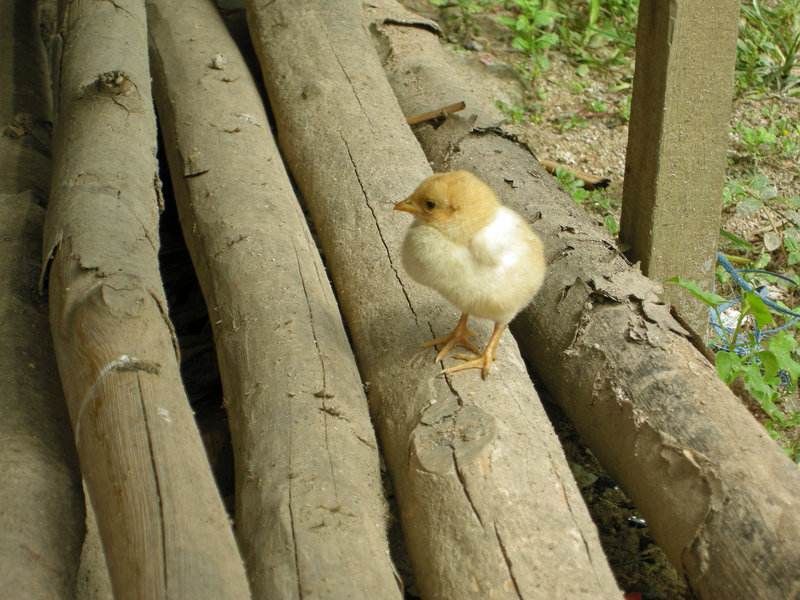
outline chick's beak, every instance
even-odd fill
[[[412,202],[410,197],[402,201],[401,201],[394,205],[394,210],[409,212],[416,215],[419,211],[418,207]]]

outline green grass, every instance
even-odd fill
[[[738,42],[737,47],[736,86],[738,93],[750,96],[760,96],[770,92],[786,94],[800,94],[800,80],[795,72],[800,50],[800,0],[790,0],[777,2],[771,7],[758,0],[742,2]]]
[[[570,195],[577,204],[600,217],[603,223],[613,237],[619,233],[619,227],[614,215],[619,211],[619,203],[615,201],[602,189],[589,190],[585,189],[585,183],[571,171],[561,167],[557,167],[555,173],[565,192]]]

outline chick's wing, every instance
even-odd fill
[[[509,210],[501,207],[496,217],[475,236],[470,243],[469,248],[471,255],[479,265],[487,267],[508,267],[519,259],[520,252],[531,234],[529,229],[522,219]]]

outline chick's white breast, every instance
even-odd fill
[[[492,222],[479,231],[468,244],[456,243],[434,228],[416,223],[410,227],[403,246],[403,265],[415,280],[434,289],[463,312],[479,317],[506,323],[529,302],[540,286],[544,275],[544,262],[541,242],[519,216],[502,206]]]

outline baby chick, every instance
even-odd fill
[[[467,369],[480,368],[485,379],[495,358],[496,346],[509,321],[529,303],[542,284],[545,271],[543,244],[519,215],[500,204],[492,189],[466,170],[432,175],[424,180],[410,196],[394,206],[395,210],[411,212],[415,217],[405,237],[402,249],[403,266],[415,280],[435,290],[462,311],[461,318],[453,331],[446,336],[424,343],[423,347],[443,344],[436,357],[439,361],[457,344],[475,352],[473,356],[454,355],[466,361],[442,371],[447,374]],[[494,329],[484,351],[480,353],[470,339],[476,335],[467,328],[468,315],[494,320]]]

